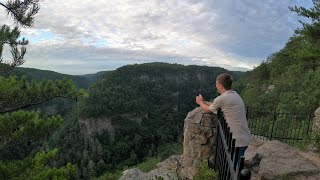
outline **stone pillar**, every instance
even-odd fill
[[[320,106],[314,113],[313,126],[313,130],[314,132],[320,130]]]
[[[183,155],[183,160],[182,169],[179,174],[180,177],[192,179],[197,172],[199,165],[200,161],[204,161],[206,162],[211,161],[214,155],[215,147],[214,145],[215,141],[215,130],[214,115],[210,114],[204,113],[200,107],[199,107],[188,113],[187,117],[185,118],[184,127],[184,132]]]

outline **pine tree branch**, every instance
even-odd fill
[[[4,7],[9,10],[9,8],[4,4],[0,2],[0,5]]]
[[[19,145],[25,143],[29,140],[30,141],[36,139],[34,138],[41,137],[41,136],[46,134],[49,132],[47,131],[42,131],[44,132],[40,132],[37,136],[32,136],[20,138],[20,141],[17,142],[9,145],[7,145],[7,142],[1,142],[0,145],[0,151],[8,148],[11,147]],[[58,130],[58,127],[50,130],[53,132],[55,131]],[[9,141],[8,141],[9,143],[11,142]]]
[[[21,25],[26,27],[30,27],[33,25],[33,21],[34,17],[33,17],[39,10],[38,0],[26,0],[18,3],[17,1],[8,1],[10,2],[6,5],[2,3],[0,3],[0,5],[7,9],[9,15],[10,13],[13,17],[15,22],[20,24]]]
[[[51,100],[55,98],[59,98],[59,97],[67,99],[72,99],[77,100],[77,97],[73,97],[59,96],[52,96],[52,97],[45,99],[39,102],[34,103],[30,103],[18,106],[17,107],[5,108],[1,110],[0,109],[0,114],[8,113],[11,112],[15,111],[19,109],[23,109],[29,107],[41,104]]]

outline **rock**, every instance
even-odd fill
[[[257,156],[257,152],[258,148],[266,142],[266,141],[263,140],[259,138],[255,137],[253,137],[251,141],[249,146],[248,147],[245,152],[245,166],[248,167],[256,167],[259,163],[259,161],[255,157]],[[256,172],[255,168],[254,170],[253,168],[252,170]]]
[[[214,142],[215,131],[214,124],[214,116],[211,114],[204,113],[200,107],[199,107],[188,113],[187,117],[185,118],[184,129],[183,159],[182,169],[180,173],[183,178],[187,178],[191,179],[197,172],[199,165],[200,161],[208,162],[208,161],[213,159],[215,147]]]
[[[158,168],[155,169],[147,173],[142,172],[142,171],[137,168],[130,169],[123,172],[123,176],[118,180],[152,180],[152,179],[156,180],[156,177],[161,177],[165,180],[169,180],[178,179],[178,174],[179,170],[181,167],[182,156],[175,155],[162,162],[158,164]]]
[[[114,139],[115,131],[113,125],[112,127],[111,119],[109,118],[81,118],[79,119],[79,123],[82,133],[83,133],[87,136],[89,136],[93,137],[97,134],[100,134],[104,132],[104,131],[108,131],[108,132],[110,136],[110,140],[113,141]]]
[[[123,177],[122,175],[119,180],[134,180],[140,178],[144,174],[141,170],[137,168],[132,168],[134,169],[129,169],[124,171],[123,173]]]
[[[320,107],[314,112],[314,116],[313,123],[314,121],[313,126],[313,130],[314,132],[319,130],[320,128]]]
[[[283,178],[287,177],[291,179],[295,179],[299,176],[311,176],[319,173],[319,169],[311,162],[300,154],[298,150],[286,144],[282,143],[278,141],[269,141],[258,147],[256,156],[253,159],[260,161],[258,171],[259,178],[269,180]]]

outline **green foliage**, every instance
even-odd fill
[[[309,130],[312,125],[311,116],[310,118],[310,113],[300,112],[288,112],[284,111],[268,110],[259,108],[255,108],[249,107],[249,112],[248,116],[249,126],[251,133],[265,137],[269,139],[276,139],[281,141],[301,148],[305,147],[309,137]]]
[[[54,159],[57,152],[57,149],[47,152],[39,152],[33,159],[29,154],[32,149],[28,147],[23,153],[24,148],[40,140],[43,140],[54,132],[62,123],[62,118],[58,115],[41,119],[39,113],[23,111],[16,111],[22,108],[25,108],[40,104],[57,97],[70,98],[74,99],[78,97],[78,93],[75,87],[70,80],[57,80],[54,82],[48,80],[44,80],[40,82],[33,80],[31,82],[24,76],[19,79],[14,76],[6,76],[9,70],[24,63],[24,56],[26,53],[26,46],[29,42],[24,38],[20,38],[20,32],[17,26],[13,28],[3,24],[0,29],[0,118],[0,154],[1,160],[9,159],[12,161],[0,161],[0,179],[75,179],[76,168],[69,163],[59,167],[54,166],[56,163]],[[9,0],[5,3],[0,1],[0,6],[5,8],[17,25],[21,25],[25,27],[32,27],[35,15],[39,9],[39,0]],[[2,57],[5,45],[9,45],[11,49],[12,60],[4,60]],[[12,160],[23,158],[23,160]]]
[[[0,85],[1,83],[0,92],[0,113],[13,111],[20,108],[27,107],[45,102],[52,99],[57,97],[70,98],[74,99],[78,96],[77,91],[71,80],[63,79],[65,80],[57,80],[54,82],[48,80],[44,80],[40,82],[32,81],[31,83],[27,82],[25,75],[20,80],[13,76],[6,78],[0,76]]]
[[[207,163],[202,161],[201,163],[200,161],[199,169],[197,173],[193,178],[195,180],[218,180],[219,178],[218,179],[218,174],[213,170],[208,167]]]
[[[137,164],[137,166],[141,171],[146,173],[152,170],[157,168],[157,164],[160,162],[160,158],[156,157],[152,157],[154,158],[147,158],[147,160],[139,164]]]
[[[2,3],[1,4],[6,10],[8,14],[12,17],[15,22],[16,23],[26,27],[30,27],[33,25],[34,21],[34,16],[36,15],[40,8],[39,4],[39,0],[23,0],[25,1],[17,0],[8,0],[6,4]]]
[[[284,48],[278,52],[273,54],[263,63],[252,71],[246,74],[244,79],[239,82],[237,86],[241,87],[241,95],[243,95],[246,104],[254,106],[262,106],[272,109],[292,111],[307,111],[311,108],[316,108],[320,106],[319,93],[320,95],[320,81],[319,77],[320,73],[320,42],[320,26],[319,19],[320,15],[319,0],[313,0],[314,8],[308,9],[301,7],[292,7],[291,9],[300,15],[312,19],[311,23],[303,23],[303,28],[297,30],[295,35],[289,40]],[[275,87],[270,89],[271,85]]]
[[[30,82],[33,80],[39,81],[47,79],[48,80],[54,81],[64,79],[71,79],[75,86],[79,89],[83,88],[84,89],[88,89],[90,85],[97,81],[99,79],[100,79],[103,74],[108,73],[104,71],[93,74],[83,75],[70,75],[58,73],[53,71],[46,70],[42,70],[31,68],[27,68],[17,67],[15,68],[14,68],[9,71],[3,72],[2,75],[7,78],[7,77],[12,76],[16,76],[19,78],[23,77],[21,76],[26,76],[27,81]]]
[[[166,159],[172,155],[178,155],[183,153],[183,148],[182,143],[178,142],[180,143],[165,144],[160,146],[159,145],[158,152],[157,156],[162,160]]]
[[[6,162],[0,162],[0,179],[24,179],[28,180],[53,179],[75,179],[76,170],[75,166],[74,166],[69,163],[65,166],[57,168],[51,165],[54,161],[56,154],[58,150],[54,149],[47,152],[41,152],[37,153],[35,157],[31,158],[29,157],[25,159],[16,161]]]
[[[18,111],[17,112],[9,113],[0,116],[0,150],[7,148],[7,147],[23,143],[29,144],[33,141],[46,137],[61,125],[63,121],[61,117],[55,116],[43,119],[40,118],[38,113],[34,112]]]
[[[152,108],[168,107],[174,104],[186,112],[184,103],[190,107],[194,104],[194,99],[185,98],[201,93],[208,98],[211,99],[218,93],[213,94],[215,81],[215,77],[221,73],[226,72],[226,69],[209,67],[175,65],[163,63],[148,63],[150,64],[134,65],[130,65],[122,67],[104,77],[104,79],[98,82],[90,88],[90,96],[86,101],[87,107],[86,105],[82,111],[82,116],[90,117],[111,116],[124,112],[139,116]]]
[[[4,71],[9,67],[2,63],[6,63],[13,67],[18,66],[24,63],[24,56],[26,52],[26,46],[29,41],[24,38],[20,39],[20,32],[17,26],[12,29],[6,25],[2,25],[0,29],[0,72]],[[7,3],[0,3],[1,7],[4,7],[9,15],[11,15],[16,24],[19,24],[26,27],[30,27],[33,25],[34,19],[35,14],[39,11],[39,0],[26,0],[22,1],[18,0],[8,0]],[[4,62],[2,56],[3,51],[6,44],[10,46],[13,60]],[[18,46],[21,46],[19,51]]]
[[[122,173],[123,171],[122,170],[118,170],[118,171],[111,173],[113,172],[110,172],[106,173],[101,176],[97,178],[92,178],[92,180],[113,180],[120,179],[121,175],[122,177]]]
[[[7,44],[11,46],[13,59],[11,63],[10,62],[10,66],[15,67],[13,66],[18,66],[24,63],[24,62],[23,58],[26,52],[26,48],[25,47],[28,43],[28,41],[27,40],[23,38],[21,40],[17,40],[20,38],[20,32],[18,29],[18,27],[16,27],[12,29],[8,26],[3,24],[0,30],[0,72],[6,67],[2,65],[3,62],[2,53],[4,49],[4,46]],[[18,45],[21,45],[21,47],[20,51],[17,49]]]
[[[319,130],[314,132],[313,132],[312,136],[311,140],[312,138],[312,142],[316,147],[318,149],[320,149],[320,131]]]

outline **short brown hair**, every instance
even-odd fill
[[[218,75],[216,79],[216,81],[218,81],[221,85],[222,83],[222,85],[226,90],[230,90],[232,86],[232,78],[229,74],[225,73]]]

